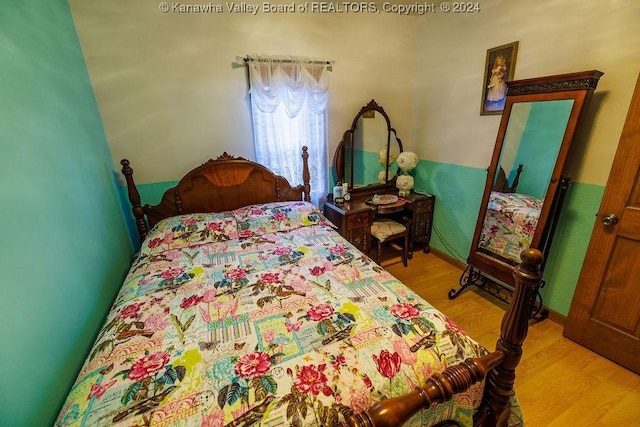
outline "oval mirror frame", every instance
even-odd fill
[[[510,286],[515,285],[512,273],[513,265],[483,249],[480,245],[482,230],[488,208],[490,197],[500,171],[500,160],[513,109],[520,103],[536,103],[540,102],[570,100],[572,103],[562,138],[542,202],[536,227],[529,246],[543,251],[546,261],[555,222],[567,186],[571,179],[563,176],[571,145],[574,139],[584,112],[587,108],[599,80],[603,73],[595,70],[514,81],[507,82],[508,90],[490,166],[487,171],[487,177],[467,264],[490,277]]]
[[[347,182],[349,187],[349,191],[354,194],[360,194],[380,192],[395,188],[395,179],[398,171],[393,172],[392,167],[387,167],[384,183],[373,183],[361,186],[354,186],[354,177],[359,172],[354,170],[357,165],[354,158],[354,153],[356,149],[356,142],[359,138],[357,132],[362,119],[379,113],[386,123],[387,132],[386,139],[387,164],[389,160],[387,154],[396,149],[393,143],[397,143],[398,154],[403,151],[403,145],[395,130],[391,125],[389,117],[383,108],[373,98],[369,103],[362,107],[354,118],[350,129],[346,130],[334,153],[333,164],[336,182]]]

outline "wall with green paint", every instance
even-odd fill
[[[520,163],[524,166],[518,186],[518,192],[526,194],[541,199],[545,197],[549,183],[563,139],[573,104],[573,100],[557,100],[549,102],[536,102],[531,104],[526,125],[514,160],[509,182],[513,183],[517,167]]]
[[[543,299],[547,306],[560,314],[567,315],[579,276],[596,219],[596,215],[603,197],[605,186],[576,182],[569,187],[554,235],[550,252],[545,267],[544,273],[546,284],[542,291]]]
[[[132,254],[118,202],[114,170],[92,89],[67,2],[63,0],[23,0],[19,2],[4,2],[0,19],[0,80],[2,87],[0,114],[3,120],[0,130],[0,222],[3,228],[0,244],[0,329],[2,380],[0,384],[0,424],[15,427],[52,425],[100,327],[128,267]]]
[[[421,159],[414,171],[415,187],[426,191],[436,196],[436,202],[434,214],[434,224],[431,243],[433,247],[465,263],[470,248],[486,178],[486,170],[452,164],[440,163]]]
[[[356,185],[361,185],[378,184],[378,175],[383,169],[382,165],[378,162],[378,152],[374,152],[361,150],[354,150],[354,181]],[[396,171],[398,166],[394,163],[391,167],[391,171]]]

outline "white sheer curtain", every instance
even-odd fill
[[[311,177],[311,201],[319,206],[328,192],[327,173],[328,142],[327,129],[328,79],[328,66],[326,62],[297,57],[255,56],[249,57],[248,65],[249,69],[251,102],[256,161],[270,168],[276,173],[285,177],[293,185],[302,184],[302,147],[306,145],[309,150],[309,165]]]

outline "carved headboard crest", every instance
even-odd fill
[[[207,165],[214,162],[223,161],[236,160],[245,161],[249,161],[249,160],[243,157],[238,157],[228,154],[225,150],[225,152],[214,159],[210,159],[203,163],[202,166]]]
[[[226,151],[222,153],[224,154],[219,155],[216,160],[248,160],[242,157],[236,157],[232,155],[228,154]]]

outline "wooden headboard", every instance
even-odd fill
[[[240,157],[233,157],[225,152],[215,160],[212,159],[187,173],[176,186],[166,190],[159,204],[155,206],[147,204],[141,205],[140,196],[133,178],[133,170],[128,159],[121,160],[122,172],[126,180],[129,198],[141,241],[145,239],[150,229],[162,219],[180,214],[210,212],[222,212],[253,204],[280,201],[310,200],[310,177],[308,165],[308,150],[306,146],[302,147],[303,170],[303,184],[294,187],[283,177],[275,174],[264,166]]]
[[[496,191],[504,193],[515,193],[519,182],[519,178],[521,173],[523,169],[523,164],[520,164],[517,169],[515,177],[511,186],[510,187],[505,172],[502,167],[499,168],[498,175],[492,188],[492,191]]]

